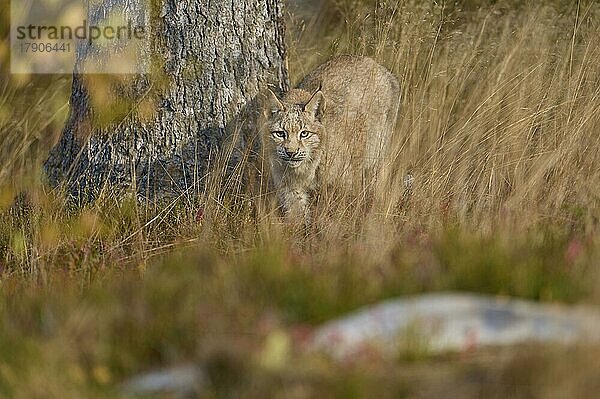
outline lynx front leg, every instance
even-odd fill
[[[284,214],[287,220],[294,223],[303,223],[306,227],[310,222],[310,198],[308,193],[304,190],[294,189],[296,190],[282,190],[278,193]]]

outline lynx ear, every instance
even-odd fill
[[[269,89],[267,89],[267,100],[266,105],[267,103],[266,109],[272,114],[285,110],[283,104],[275,94],[274,92]]]
[[[304,111],[312,114],[315,119],[320,120],[322,117],[325,110],[325,98],[320,87],[313,95],[309,101],[308,101],[304,107]]]

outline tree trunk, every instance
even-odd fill
[[[44,166],[51,186],[63,184],[67,193],[84,202],[95,199],[104,190],[119,191],[133,188],[139,197],[150,198],[166,194],[194,194],[200,190],[210,164],[235,118],[254,101],[261,87],[270,84],[285,92],[288,88],[288,81],[281,0],[161,0],[152,2],[154,8],[150,10],[152,62],[149,73],[133,75],[93,75],[81,73],[85,65],[85,56],[79,56],[73,77],[69,117],[61,137]],[[114,10],[117,3],[126,10],[144,0],[104,0],[100,11],[107,13]]]

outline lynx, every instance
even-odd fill
[[[264,110],[265,121],[262,127],[262,142],[280,204],[284,214],[292,220],[303,220],[306,224],[310,219],[310,205],[312,196],[321,184],[330,184],[334,182],[350,184],[357,173],[369,179],[374,178],[388,147],[397,117],[400,94],[398,81],[387,69],[368,57],[342,56],[330,60],[317,68],[303,79],[298,85],[280,98],[269,90]]]

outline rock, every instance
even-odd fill
[[[123,392],[136,395],[146,395],[164,393],[172,393],[180,395],[180,397],[196,397],[206,383],[203,372],[197,367],[193,365],[186,365],[168,369],[151,372],[134,377],[123,384]]]
[[[267,370],[277,370],[289,361],[290,338],[302,352],[321,352],[330,355],[334,360],[347,361],[367,354],[385,358],[396,356],[400,351],[417,347],[420,351],[431,354],[455,351],[470,351],[487,346],[509,346],[526,343],[551,344],[592,344],[600,342],[600,310],[591,307],[555,305],[508,298],[455,293],[439,293],[389,300],[360,309],[346,316],[333,320],[313,329],[304,326],[286,331],[274,330],[267,338],[264,350],[259,355],[258,364]],[[216,370],[221,374],[211,373],[211,364],[182,366],[149,373],[134,377],[123,385],[124,393],[138,395],[174,394],[178,397],[199,397],[203,391],[216,376],[220,377],[229,360],[218,358]],[[235,368],[228,378],[236,380],[241,372]]]
[[[390,300],[364,308],[341,318],[326,323],[314,331],[309,348],[314,351],[322,351],[337,359],[344,359],[363,352],[366,348],[385,354],[393,355],[416,340],[429,353],[470,350],[482,346],[505,346],[529,342],[570,344],[600,341],[600,311],[590,308],[543,304],[522,300],[453,293],[440,293]]]

